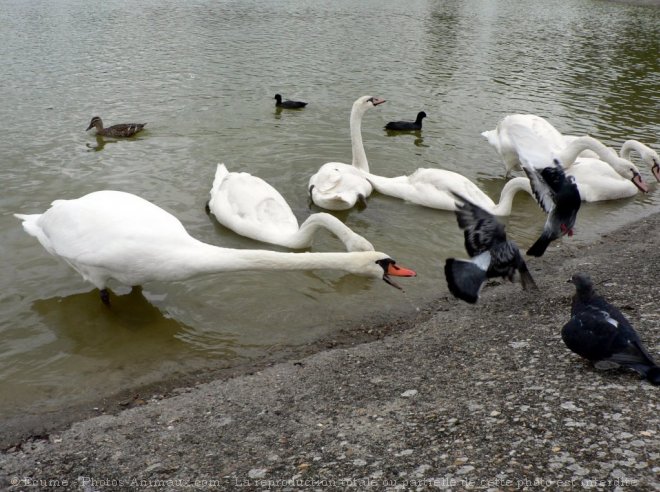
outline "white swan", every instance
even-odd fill
[[[544,119],[535,115],[509,115],[500,122],[495,130],[482,133],[496,149],[504,161],[508,174],[520,165],[520,154],[531,150],[535,147],[541,145],[549,150],[565,169],[568,176],[573,176],[584,201],[595,201],[622,198],[635,195],[638,189],[643,192],[647,192],[648,188],[635,165],[627,159],[618,156],[614,150],[607,147],[595,138],[588,136],[575,137],[563,135]],[[578,157],[588,150],[592,152],[599,158],[589,157]],[[572,168],[579,166],[583,166],[578,171]],[[615,177],[611,170],[615,171],[619,178]]]
[[[372,193],[372,187],[362,174],[370,171],[364,148],[361,133],[361,123],[364,113],[369,109],[385,102],[385,100],[370,96],[362,96],[354,102],[350,116],[350,131],[352,146],[352,165],[338,162],[330,162],[323,165],[309,180],[308,188],[312,201],[319,207],[331,210],[347,210],[359,203],[366,204],[365,199]]]
[[[505,216],[511,213],[513,198],[518,191],[527,191],[531,196],[532,192],[529,179],[521,177],[515,178],[507,182],[501,191],[500,200],[497,204],[476,185],[464,176],[451,171],[433,168],[420,168],[410,175],[389,178],[366,173],[367,178],[372,184],[375,190],[380,193],[402,199],[412,203],[431,208],[446,210],[456,210],[455,194],[461,195],[493,215]]]
[[[641,159],[646,165],[651,167],[651,170],[656,180],[660,182],[660,157],[657,152],[644,144],[636,140],[626,140],[623,144],[620,150],[620,157],[629,161],[632,161],[631,154],[634,151],[638,153]]]
[[[317,253],[287,253],[259,250],[245,250],[224,248],[204,243],[190,236],[177,218],[159,207],[133,194],[118,191],[102,190],[71,200],[56,200],[45,213],[31,215],[15,214],[23,223],[25,231],[36,238],[49,253],[62,259],[101,291],[101,300],[109,305],[108,280],[114,279],[127,286],[137,286],[152,281],[176,281],[203,274],[249,270],[296,270],[333,269],[376,278],[392,283],[390,276],[414,276],[415,272],[398,266],[387,254],[377,252]]]
[[[646,165],[651,168],[652,173],[658,182],[660,179],[660,157],[657,152],[646,145],[634,139],[630,139],[623,142],[619,155],[620,157],[628,161],[632,162],[632,152],[637,152],[642,162]],[[585,150],[579,154],[579,157],[590,157],[599,158],[598,154],[590,150]],[[568,144],[580,138],[579,136],[571,135],[564,135],[565,142]],[[609,148],[614,152],[616,152],[613,148]]]
[[[218,164],[208,203],[209,209],[220,223],[238,234],[260,241],[297,249],[310,247],[316,231],[324,228],[335,234],[344,244],[348,251],[375,251],[369,241],[354,232],[337,218],[327,213],[318,213],[310,215],[300,227],[292,210],[280,193],[263,179],[244,172],[229,172],[224,164]]]

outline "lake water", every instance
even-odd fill
[[[596,1],[369,1],[158,1],[0,0],[0,87],[0,166],[2,181],[0,228],[0,414],[4,418],[49,411],[131,387],[201,370],[257,360],[265,354],[308,343],[344,328],[402,317],[414,319],[426,304],[447,294],[442,265],[448,256],[466,256],[453,213],[422,208],[374,193],[365,210],[336,213],[345,223],[420,276],[404,280],[405,294],[379,281],[325,271],[276,273],[235,273],[144,286],[144,294],[119,297],[109,311],[99,301],[98,292],[26,234],[12,214],[44,212],[55,198],[74,198],[99,189],[116,189],[138,194],[175,214],[195,238],[224,247],[281,249],[236,236],[203,212],[217,163],[263,177],[283,194],[301,221],[310,213],[306,189],[308,178],[326,161],[351,162],[348,116],[354,99],[367,93],[388,101],[363,117],[363,137],[372,172],[387,176],[409,174],[419,167],[437,167],[463,173],[496,199],[505,181],[502,161],[479,134],[510,112],[535,113],[547,117],[561,132],[591,135],[615,147],[632,137],[660,150],[660,9]],[[562,240],[566,248],[579,246],[606,231],[660,209],[660,194],[648,168],[642,170],[652,193],[614,202],[585,205],[579,215],[575,238]],[[510,236],[525,248],[538,236],[545,217],[530,196],[518,196],[506,221]],[[133,140],[98,142],[85,128],[96,114],[107,124],[148,121],[147,130]],[[388,136],[382,129],[387,120],[413,119],[420,109],[428,114],[422,134]],[[304,111],[275,111],[273,95],[310,101]],[[316,239],[312,251],[341,250],[341,244],[327,233]]]

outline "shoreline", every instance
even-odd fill
[[[21,490],[32,486],[30,480],[58,479],[62,490],[88,490],[119,489],[119,480],[179,480],[161,486],[170,491],[200,479],[223,489],[269,489],[268,480],[296,488],[294,480],[316,480],[319,488],[333,480],[353,479],[356,485],[388,489],[407,481],[444,488],[489,487],[511,489],[540,480],[549,487],[577,486],[593,479],[594,490],[610,490],[614,481],[646,490],[659,490],[656,480],[660,453],[660,391],[629,371],[598,372],[565,348],[558,333],[568,318],[573,287],[565,282],[576,270],[591,274],[600,292],[624,312],[656,358],[660,358],[660,317],[655,294],[660,263],[660,213],[655,213],[586,245],[574,246],[569,239],[553,244],[544,257],[528,262],[540,292],[523,292],[519,283],[488,282],[477,305],[471,306],[444,295],[424,309],[421,322],[404,326],[399,319],[376,327],[363,326],[295,350],[279,353],[265,362],[231,369],[216,379],[217,373],[190,377],[190,385],[116,406],[122,395],[107,403],[114,410],[97,416],[81,413],[39,435],[9,443],[0,457],[0,487]]]

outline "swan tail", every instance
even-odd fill
[[[23,221],[22,225],[25,231],[29,234],[35,237],[40,237],[41,233],[41,229],[37,223],[38,219],[43,214],[14,214],[15,217]]]
[[[527,250],[526,254],[530,256],[538,257],[542,256],[553,239],[551,234],[544,232],[534,244]]]
[[[487,139],[490,145],[491,145],[497,148],[498,147],[497,140],[497,130],[488,130],[481,133],[481,135]]]
[[[222,183],[228,175],[229,173],[224,163],[219,163],[217,166],[215,175],[210,194],[212,200],[214,196],[218,191]]]
[[[450,292],[456,297],[466,302],[474,304],[478,300],[480,288],[487,277],[485,271],[473,262],[448,258],[445,264],[445,274]]]

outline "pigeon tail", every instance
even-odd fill
[[[467,302],[473,304],[477,302],[481,286],[486,279],[486,271],[473,262],[450,258],[446,260],[445,269],[445,274],[449,289],[454,296]]]
[[[539,290],[534,280],[525,263],[524,263],[519,267],[519,271],[523,290]]]
[[[647,379],[651,384],[656,385],[660,385],[660,367],[658,366],[653,366],[648,369],[648,370],[645,375]]]
[[[544,253],[549,245],[552,241],[552,234],[544,232],[535,243],[528,249],[526,254],[530,256],[541,257]]]

